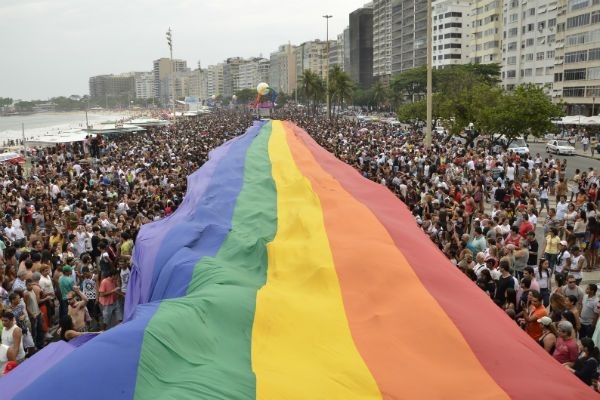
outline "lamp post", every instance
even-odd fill
[[[167,41],[170,51],[171,74],[172,78],[172,104],[173,118],[173,122],[177,121],[176,120],[175,107],[175,67],[173,61],[173,55],[172,36],[172,32],[170,28],[170,26],[166,34]]]
[[[432,141],[432,70],[432,0],[427,0],[427,88],[426,103],[427,111],[426,122],[425,139],[424,143],[426,148],[430,148]]]
[[[329,120],[331,118],[330,103],[329,79],[329,61],[330,53],[329,55],[330,48],[329,50],[328,28],[328,23],[330,18],[332,18],[332,15],[325,15],[322,17],[326,19],[326,46],[327,58],[326,81],[326,98],[327,116]]]

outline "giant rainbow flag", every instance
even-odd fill
[[[408,209],[387,189],[365,179],[316,144],[305,132],[287,121],[258,122],[244,134],[213,151],[209,161],[189,178],[188,192],[181,207],[172,216],[143,227],[136,243],[133,274],[129,285],[126,322],[84,343],[54,344],[0,380],[1,399],[64,399],[80,396],[90,399],[489,399],[588,399],[595,394],[542,350],[472,283],[453,267],[417,227]]]

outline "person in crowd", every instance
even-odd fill
[[[558,336],[559,336],[555,326],[551,318],[547,316],[544,316],[537,321],[541,326],[542,330],[542,334],[538,341],[538,342],[549,354],[553,354],[555,349]]]
[[[576,340],[573,336],[573,327],[571,323],[567,321],[560,321],[557,326],[557,330],[559,335],[556,342],[555,349],[552,355],[559,363],[569,367],[572,367],[578,357],[578,348]]]
[[[594,380],[598,380],[598,369],[600,357],[600,352],[591,338],[586,337],[581,339],[581,352],[577,360],[573,363],[572,367],[567,365],[566,368],[572,372],[587,385],[591,386]]]

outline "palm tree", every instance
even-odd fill
[[[330,71],[330,88],[331,104],[337,104],[338,109],[342,107],[345,101],[349,102],[352,100],[352,96],[355,86],[348,74],[341,69],[337,64]]]
[[[312,98],[312,104],[313,110],[316,114],[317,105],[319,100],[322,99],[325,91],[325,86],[323,81],[316,73],[308,69],[303,71],[300,81],[300,89],[304,95],[307,99],[308,104],[307,105],[310,111],[310,103]]]
[[[375,84],[373,88],[373,100],[377,108],[379,108],[383,103],[387,101],[387,91],[386,87],[382,84],[381,80],[378,80]]]

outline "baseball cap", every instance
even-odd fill
[[[73,268],[71,266],[67,265],[62,268],[63,272],[71,272]]]
[[[561,242],[560,240],[560,245],[567,246],[568,244],[568,242],[564,240],[562,240]]]
[[[552,319],[550,317],[546,316],[543,317],[537,320],[537,322],[545,326],[549,326],[552,322]]]

